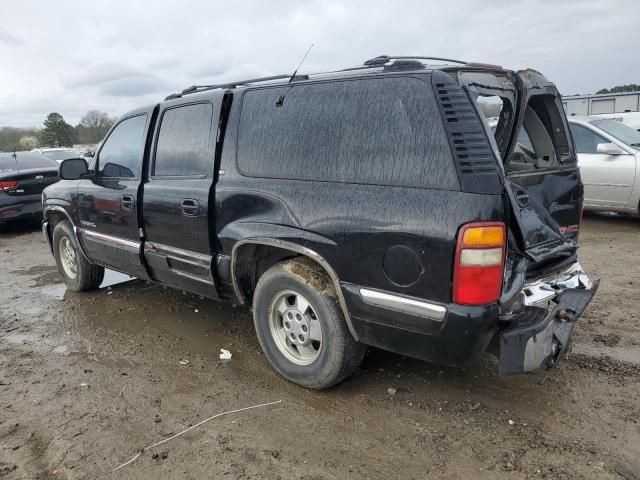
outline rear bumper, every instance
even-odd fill
[[[43,235],[48,246],[50,251],[53,253],[53,250],[51,238],[49,231],[49,223],[46,219],[42,221],[42,227],[41,225]]]
[[[462,367],[475,363],[484,352],[495,333],[498,323],[499,307],[497,303],[478,307],[474,307],[452,304],[439,304],[386,292],[378,292],[382,295],[372,298],[370,289],[343,282],[342,287],[351,318],[352,325],[360,342],[382,349],[443,365]]]
[[[30,217],[42,214],[41,198],[40,195],[28,195],[21,197],[11,197],[5,195],[2,202],[0,202],[0,222],[14,220],[26,217]]]
[[[475,363],[483,354],[492,340],[497,343],[496,352],[501,375],[525,372],[554,365],[566,345],[576,322],[596,292],[598,284],[590,281],[577,262],[560,273],[526,284],[522,292],[523,309],[507,323],[499,322],[500,307],[498,303],[481,306],[468,306],[453,304],[439,304],[387,292],[378,292],[353,284],[343,283],[342,288],[351,318],[352,325],[360,342],[386,350],[443,365],[462,367]]]
[[[498,333],[498,368],[500,374],[505,375],[532,371],[542,368],[548,368],[556,364],[561,354],[565,349],[577,321],[595,294],[599,285],[599,281],[595,281],[588,289],[583,286],[564,289],[554,297],[551,308],[547,309],[539,307],[526,307],[524,313],[511,321],[509,327],[502,330]]]

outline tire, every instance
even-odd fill
[[[266,357],[275,370],[292,382],[307,388],[321,390],[335,385],[353,373],[359,366],[364,356],[365,346],[355,341],[349,331],[336,297],[335,292],[324,271],[314,262],[304,259],[293,259],[274,265],[261,276],[257,284],[253,300],[253,318],[257,336]]]
[[[58,270],[62,277],[67,288],[76,292],[94,290],[102,283],[104,276],[104,267],[90,263],[84,256],[80,249],[77,239],[68,221],[63,221],[56,224],[53,234],[53,251]]]

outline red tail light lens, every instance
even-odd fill
[[[464,225],[459,232],[454,266],[453,285],[453,303],[468,305],[482,305],[492,303],[498,300],[501,294],[506,240],[506,228],[503,222],[478,222]]]
[[[0,181],[0,190],[3,191],[10,190],[16,188],[18,182],[14,180],[8,180],[3,181]]]

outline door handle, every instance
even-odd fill
[[[184,199],[181,204],[183,215],[188,216],[197,216],[200,211],[200,205],[198,201],[194,199]]]
[[[121,206],[122,210],[130,211],[134,209],[135,204],[135,200],[134,196],[130,195],[123,195],[121,198]]]

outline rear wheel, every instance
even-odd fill
[[[312,262],[297,259],[284,262],[272,267],[260,277],[255,292],[253,304],[253,313],[255,329],[265,355],[273,367],[282,375],[291,381],[307,388],[324,389],[333,386],[354,372],[360,364],[364,355],[365,347],[354,340],[349,332],[334,291],[323,270]]]
[[[68,221],[63,221],[56,224],[53,234],[53,252],[59,272],[63,278],[64,282],[68,289],[76,291],[86,291],[95,289],[101,284],[104,277],[104,267],[92,264],[85,258],[81,252],[74,233]]]

